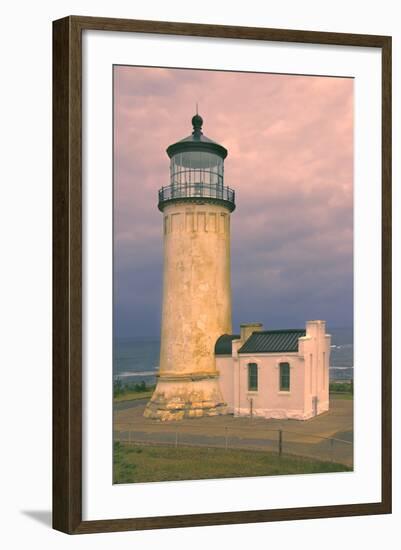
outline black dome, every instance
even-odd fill
[[[201,132],[203,121],[202,117],[197,113],[192,117],[193,133],[197,132]]]
[[[223,159],[225,159],[228,153],[227,149],[218,143],[205,136],[202,131],[203,119],[197,112],[192,118],[193,131],[192,134],[181,140],[169,146],[166,151],[170,158],[178,153],[190,151],[203,151],[216,154]]]

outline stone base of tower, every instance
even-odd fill
[[[145,417],[163,421],[174,421],[181,420],[185,418],[194,418],[227,414],[227,406],[223,399],[218,383],[218,375],[197,375],[165,376],[161,375],[151,399],[146,406],[144,413]]]

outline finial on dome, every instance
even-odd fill
[[[198,135],[202,134],[202,129],[203,121],[202,117],[198,114],[198,103],[196,103],[196,113],[192,118],[193,131],[193,135]]]

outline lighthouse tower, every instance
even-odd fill
[[[166,151],[170,159],[170,185],[160,188],[158,207],[163,214],[164,251],[163,295],[160,364],[157,383],[154,393],[145,410],[145,416],[161,420],[177,420],[187,417],[211,416],[226,413],[226,407],[220,390],[214,352],[215,341],[223,334],[231,334],[230,245],[230,214],[235,208],[235,192],[224,185],[224,161],[228,152],[223,146],[206,137],[202,131],[203,120],[197,113],[192,119],[193,131],[191,135],[169,146]]]

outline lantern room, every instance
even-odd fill
[[[203,118],[197,113],[192,119],[193,131],[191,135],[167,147],[167,153],[170,159],[170,184],[159,190],[159,209],[163,210],[166,202],[181,200],[188,200],[192,202],[197,202],[201,199],[207,202],[223,201],[230,211],[235,210],[235,195],[233,190],[228,187],[224,186],[224,160],[227,155],[227,150],[221,145],[205,136],[202,130]]]

